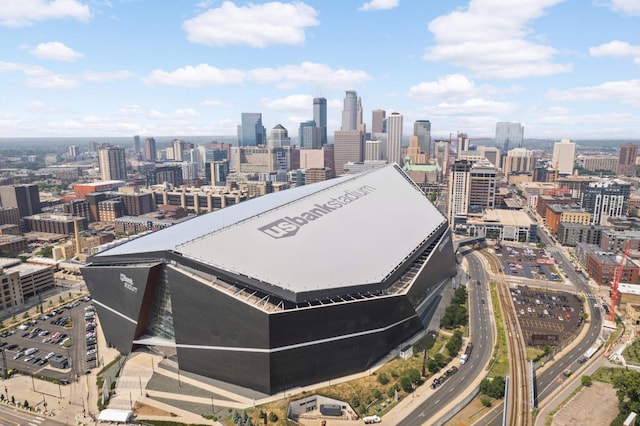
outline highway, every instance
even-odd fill
[[[476,253],[468,250],[465,254],[469,267],[468,273],[472,278],[467,286],[469,295],[470,339],[474,346],[469,361],[463,365],[459,366],[459,371],[434,391],[424,389],[422,392],[432,392],[434,393],[407,415],[401,424],[413,426],[421,425],[426,423],[433,424],[437,419],[433,417],[461,393],[467,391],[477,376],[484,374],[484,367],[492,353],[494,336],[493,317],[487,304],[489,299],[488,286],[489,277],[483,264]],[[476,285],[476,280],[480,281],[480,285]]]
[[[578,293],[583,292],[587,297],[586,303],[590,303],[591,311],[590,317],[587,323],[589,328],[587,336],[574,348],[560,359],[556,359],[547,365],[544,372],[536,376],[536,387],[537,391],[536,400],[540,405],[556,388],[563,386],[564,379],[563,371],[570,367],[574,372],[578,366],[577,360],[600,336],[602,329],[603,319],[599,301],[596,296],[590,296],[592,291],[588,283],[582,275],[576,273],[572,264],[562,250],[555,248],[555,244],[551,239],[542,229],[538,227],[538,235],[541,241],[548,245],[546,249],[562,269],[563,273],[574,286]],[[503,407],[501,403],[489,415],[474,424],[481,426],[488,425],[493,426],[502,426]],[[536,220],[535,216],[531,217]]]

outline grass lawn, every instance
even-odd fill
[[[491,282],[490,285],[492,302],[497,328],[497,337],[494,349],[494,356],[492,364],[490,366],[489,376],[504,376],[508,375],[509,369],[509,364],[508,353],[506,343],[506,336],[503,323],[502,314],[497,293],[495,282]]]

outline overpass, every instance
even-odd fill
[[[457,253],[459,248],[462,246],[472,246],[478,243],[482,245],[483,247],[486,246],[486,237],[484,236],[474,236],[476,237],[463,238],[465,239],[458,240],[453,242],[454,253]]]

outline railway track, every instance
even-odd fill
[[[532,426],[530,399],[527,356],[526,348],[508,285],[505,281],[499,260],[494,255],[486,254],[487,258],[491,263],[495,272],[494,276],[497,283],[497,292],[503,316],[510,366],[510,370],[508,392],[506,396],[506,415],[503,423],[508,426]]]

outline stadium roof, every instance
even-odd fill
[[[264,196],[217,211],[154,233],[98,254],[95,258],[165,250],[172,250],[183,256],[231,274],[242,276],[295,293],[308,293],[320,290],[357,287],[380,283],[409,257],[433,232],[447,221],[428,200],[416,185],[396,166],[388,166],[366,173],[343,177]]]

